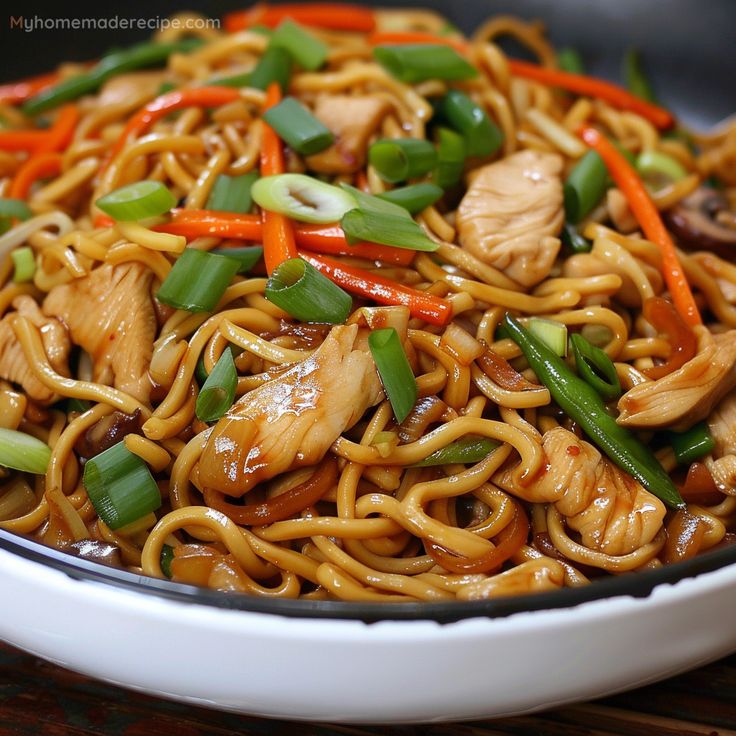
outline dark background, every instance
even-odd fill
[[[527,18],[540,17],[547,22],[553,41],[559,45],[573,45],[580,50],[591,71],[614,80],[620,79],[620,60],[625,49],[633,45],[640,49],[655,81],[662,102],[672,108],[691,124],[702,127],[715,122],[736,110],[736,0],[402,0],[398,2],[384,0],[383,5],[436,7],[467,32],[491,14],[511,12]],[[63,60],[92,60],[112,47],[126,45],[148,37],[148,31],[26,31],[10,28],[10,16],[68,17],[105,16],[148,17],[169,15],[186,7],[216,18],[228,10],[248,6],[250,2],[189,0],[148,0],[144,3],[120,0],[102,2],[36,3],[23,0],[7,0],[0,11],[0,79],[11,80],[50,69]]]

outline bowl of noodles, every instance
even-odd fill
[[[580,49],[552,45],[541,22],[498,14],[462,31],[435,10],[315,4],[259,5],[225,15],[221,26],[186,12],[145,42],[0,87],[0,574],[7,600],[0,636],[17,646],[92,675],[145,691],[236,711],[289,718],[382,722],[448,720],[517,713],[636,686],[723,655],[736,646],[724,609],[736,604],[736,277],[731,254],[736,244],[736,126],[727,120],[705,134],[685,124],[653,90],[646,57],[631,47],[625,55],[623,84],[593,75]]]

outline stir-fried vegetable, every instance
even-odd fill
[[[136,221],[161,215],[169,211],[176,203],[176,199],[166,186],[159,181],[149,180],[143,180],[119,188],[96,200],[96,206],[115,220],[126,221]]]
[[[408,44],[404,45],[383,45],[375,47],[373,53],[377,61],[393,76],[403,82],[412,84],[432,79],[454,81],[471,79],[478,76],[478,71],[462,56],[450,46],[443,44]]]
[[[237,373],[230,348],[224,350],[211,372],[207,377],[198,395],[195,406],[195,411],[197,418],[204,422],[214,422],[221,418],[233,403],[237,386]]]
[[[368,340],[369,346],[387,396],[391,404],[397,422],[401,423],[408,416],[417,400],[418,391],[415,378],[398,334],[394,327],[371,331]]]

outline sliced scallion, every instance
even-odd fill
[[[682,432],[667,432],[668,438],[676,457],[678,464],[689,464],[708,454],[712,453],[715,447],[715,441],[705,422],[701,422]]]
[[[280,24],[271,37],[270,45],[285,49],[290,54],[294,61],[306,70],[315,71],[323,66],[327,58],[329,50],[326,44],[293,21],[287,19]]]
[[[281,48],[269,46],[261,57],[250,75],[248,87],[264,90],[273,82],[277,82],[283,91],[288,88],[292,67],[291,57],[287,51]]]
[[[176,205],[176,198],[163,183],[153,180],[142,180],[121,187],[97,199],[95,203],[97,207],[115,220],[126,221],[137,221],[161,215],[167,212]]]
[[[279,103],[265,112],[263,118],[290,147],[299,153],[308,156],[319,152],[330,146],[334,140],[334,134],[303,105],[293,97],[286,97]]]
[[[452,464],[467,464],[480,462],[488,456],[492,451],[498,447],[499,443],[491,439],[474,436],[465,436],[433,453],[420,462],[416,463],[413,467],[429,467]]]
[[[195,411],[197,418],[204,422],[214,422],[218,420],[229,410],[233,403],[238,381],[237,374],[231,350],[225,349],[204,383],[196,400]]]
[[[172,576],[171,563],[174,558],[174,549],[171,545],[165,544],[162,547],[160,558],[160,565],[162,571],[167,578],[171,578]]]
[[[263,246],[249,246],[247,247],[242,247],[215,249],[209,252],[213,254],[224,256],[238,261],[239,265],[237,273],[240,274],[248,273],[262,257],[263,253]]]
[[[421,176],[433,169],[437,160],[437,154],[433,145],[425,139],[407,138],[385,139],[377,141],[370,146],[368,154],[369,162],[376,170],[380,177],[386,181],[396,183]]]
[[[434,180],[437,185],[443,188],[449,188],[458,183],[463,173],[466,154],[466,146],[463,137],[455,131],[445,127],[440,127],[437,131],[437,165],[434,175]]]
[[[368,343],[386,394],[391,404],[397,422],[402,423],[411,411],[417,399],[418,391],[415,378],[398,334],[394,327],[372,331],[368,338]]]
[[[608,185],[608,171],[599,154],[594,151],[588,151],[576,164],[565,182],[563,190],[564,196],[564,206],[567,218],[570,222],[577,224],[590,213],[602,198]]]
[[[35,437],[19,431],[0,427],[0,466],[12,469],[39,475],[46,473],[51,454],[51,450],[48,445]]]
[[[252,78],[251,73],[243,73],[225,77],[218,77],[212,78],[207,81],[208,85],[224,86],[236,88],[240,88],[249,86],[253,86],[251,82]]]
[[[568,345],[567,334],[567,328],[565,324],[551,320],[537,317],[531,317],[526,328],[536,337],[547,345],[557,355],[563,357],[567,356]]]
[[[283,262],[274,270],[266,285],[265,294],[267,299],[300,321],[335,324],[344,323],[352,308],[352,299],[348,294],[318,271],[310,264],[300,258],[294,258]]]
[[[344,214],[355,207],[355,200],[349,193],[340,188],[303,174],[281,174],[260,178],[253,186],[251,190],[252,197],[261,208],[280,213],[299,221],[311,223],[333,223],[339,221]]]
[[[25,246],[14,249],[11,253],[14,268],[13,279],[14,283],[24,283],[32,281],[35,273],[36,265],[34,252],[30,247]]]
[[[592,248],[592,242],[587,239],[579,233],[577,227],[571,223],[567,222],[564,225],[560,236],[562,243],[571,254],[584,253],[590,252]]]
[[[5,218],[23,220],[29,219],[33,214],[31,210],[23,200],[12,198],[0,198],[0,218]]]
[[[621,385],[614,364],[605,352],[592,344],[580,334],[573,334],[570,340],[572,347],[578,375],[590,385],[606,400],[613,400],[619,398],[622,392]]]
[[[65,409],[67,413],[75,412],[80,414],[85,412],[89,410],[92,406],[91,402],[84,400],[73,398],[68,398],[65,403]]]
[[[417,214],[433,204],[443,196],[443,189],[436,185],[424,182],[406,186],[375,195],[376,197],[400,206],[407,210],[412,215]]]
[[[569,73],[580,74],[585,74],[585,67],[580,53],[574,47],[564,47],[559,50],[557,54],[557,64],[560,69]]]
[[[640,174],[645,177],[660,176],[673,181],[677,181],[687,176],[687,172],[679,162],[670,156],[657,151],[647,150],[639,154],[636,160],[636,167]]]
[[[373,52],[376,59],[391,75],[403,82],[412,84],[432,79],[454,81],[471,79],[478,76],[477,69],[451,47],[440,44],[406,44],[404,45],[380,45],[375,47]]]
[[[84,467],[83,484],[98,515],[107,526],[114,530],[128,525],[158,509],[161,504],[160,491],[145,462],[127,449],[124,442],[120,442],[88,460]]]
[[[631,93],[648,102],[655,102],[656,98],[652,86],[643,69],[641,59],[641,55],[637,49],[631,48],[626,53],[624,57],[624,78],[626,86]]]
[[[219,175],[215,181],[206,204],[206,209],[238,213],[248,213],[252,206],[251,187],[258,178],[258,172],[254,171],[238,176]]]
[[[440,103],[440,111],[449,124],[462,135],[465,141],[467,156],[488,156],[496,152],[503,143],[503,133],[490,119],[484,110],[462,91],[452,89],[448,92]]]
[[[177,259],[168,275],[157,292],[156,297],[160,302],[178,309],[194,312],[207,312],[213,310],[221,298],[232,278],[237,273],[240,264],[237,259],[211,253],[187,247]]]

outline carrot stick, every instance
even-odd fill
[[[377,32],[370,35],[367,40],[369,45],[373,46],[387,44],[392,45],[415,44],[436,44],[449,46],[461,53],[467,52],[468,48],[467,42],[461,39],[444,36],[439,36],[432,33],[417,31],[405,31],[401,32]]]
[[[380,304],[407,306],[413,316],[435,325],[446,325],[452,317],[452,304],[448,300],[408,287],[369,271],[340,263],[332,259],[305,252],[300,252],[301,257],[337,284],[349,292],[360,295]]]
[[[155,226],[152,229],[158,232],[181,235],[189,239],[206,236],[211,236],[253,241],[261,241],[263,232],[261,218],[257,215],[240,214],[210,210],[173,209],[171,222]]]
[[[28,159],[17,171],[9,189],[8,197],[19,199],[26,199],[34,182],[41,178],[58,175],[61,169],[62,157],[59,152],[40,152]]]
[[[104,214],[99,214],[94,217],[93,223],[93,227],[96,228],[111,227],[115,225],[115,220],[108,215]]]
[[[42,147],[44,151],[58,151],[64,149],[72,139],[79,117],[77,106],[69,104],[61,108],[51,129],[46,133],[47,137],[45,142]]]
[[[577,94],[601,99],[620,109],[632,111],[647,119],[658,128],[665,129],[673,126],[674,118],[670,112],[654,104],[647,102],[612,83],[600,79],[549,68],[518,60],[509,60],[509,67],[513,75],[533,80],[548,85],[559,87]]]
[[[0,131],[0,150],[9,151],[36,151],[42,148],[47,144],[49,136],[49,130],[16,130]]]
[[[116,157],[130,140],[139,136],[147,130],[158,120],[173,111],[188,107],[208,107],[215,108],[234,101],[240,97],[240,93],[236,88],[221,86],[208,86],[172,91],[160,96],[148,103],[130,118],[123,132],[111,149],[108,164]]]
[[[295,239],[293,223],[289,218],[279,213],[264,210],[262,214],[264,257],[267,272],[269,276],[277,266],[284,261],[298,256]],[[261,175],[266,176],[284,173],[285,168],[282,144],[280,139],[274,130],[263,121],[261,156]],[[264,111],[278,104],[281,99],[281,89],[277,82],[272,82],[267,89]]]
[[[662,256],[664,277],[676,308],[683,320],[690,326],[703,324],[688,282],[678,258],[674,244],[659,215],[658,211],[638,174],[616,147],[597,130],[591,127],[583,127],[580,134],[585,143],[600,155],[616,184],[625,196],[632,211],[647,238],[658,246]]]
[[[338,3],[294,3],[271,6],[265,3],[260,3],[247,10],[232,12],[224,16],[224,26],[227,33],[243,30],[255,25],[264,25],[271,28],[278,26],[283,20],[289,18],[301,24],[316,27],[333,30],[361,32],[371,32],[375,26],[375,18],[372,10],[363,6]]]
[[[60,78],[58,71],[45,74],[36,76],[26,79],[0,85],[0,104],[16,104],[24,101],[58,82]]]

